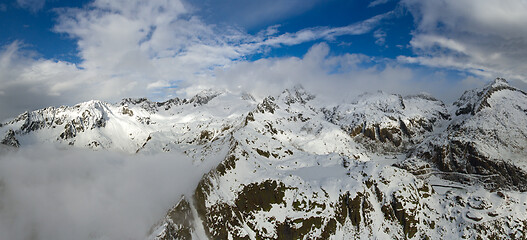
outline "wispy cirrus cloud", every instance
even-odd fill
[[[385,46],[386,40],[387,35],[385,31],[379,28],[380,29],[375,30],[374,34],[373,32],[373,36],[376,40],[375,41],[376,44],[381,46]]]
[[[444,0],[439,1],[431,0],[420,1],[414,0],[402,0],[402,5],[409,9],[415,20],[417,27],[414,31],[410,44],[417,56],[413,57],[405,56],[398,57],[401,61],[406,62],[470,72],[485,77],[498,76],[527,81],[527,67],[524,63],[527,59],[527,31],[525,27],[527,20],[527,2],[520,0],[492,1],[488,0],[472,0],[466,1]]]
[[[16,0],[17,5],[28,10],[32,12],[36,12],[42,9],[44,6],[46,2],[46,0]]]
[[[236,91],[247,91],[257,98],[262,98],[270,94],[278,94],[286,88],[300,83],[309,91],[318,94],[318,98],[331,104],[351,99],[365,92],[372,92],[380,90],[391,93],[406,94],[414,94],[422,92],[427,92],[447,102],[451,102],[461,95],[465,89],[474,87],[473,81],[464,81],[452,82],[447,75],[438,70],[434,75],[426,71],[421,71],[391,59],[371,57],[363,54],[353,54],[331,55],[329,45],[325,43],[320,43],[312,46],[305,55],[301,57],[271,58],[261,59],[251,62],[242,61],[234,63],[230,68],[216,71],[216,77],[214,82],[201,82],[202,86],[216,86]],[[467,77],[466,79],[472,80],[473,78]]]
[[[336,27],[332,28],[326,27],[321,27],[306,29],[293,33],[286,33],[278,36],[263,40],[261,43],[257,43],[257,45],[268,45],[272,46],[285,45],[294,45],[310,41],[322,39],[327,40],[331,40],[337,37],[347,35],[361,35],[370,32],[380,25],[381,21],[386,19],[392,16],[394,12],[389,12],[378,15],[360,22],[341,27]]]
[[[16,104],[4,104],[3,118],[28,109],[60,104],[70,104],[95,98],[110,101],[116,101],[124,97],[138,97],[142,96],[167,98],[176,94],[183,97],[194,94],[215,82],[217,70],[224,70],[254,54],[264,53],[267,49],[320,41],[332,41],[340,36],[365,34],[372,31],[386,19],[392,16],[390,12],[341,27],[315,27],[303,29],[296,32],[281,32],[278,25],[273,26],[253,35],[235,27],[212,25],[193,15],[193,9],[182,1],[150,0],[121,1],[97,0],[82,8],[67,8],[55,10],[58,16],[57,23],[53,29],[56,33],[64,34],[76,41],[80,62],[76,64],[36,57],[25,50],[23,42],[17,41],[5,46],[1,54],[0,69],[5,69],[0,74],[0,99],[4,102],[16,102]],[[31,96],[24,99],[16,96]]]
[[[264,26],[272,24],[285,18],[297,15],[315,8],[322,3],[327,2],[322,0],[290,0],[286,1],[278,0],[254,1],[240,0],[225,0],[221,1],[213,0],[193,0],[192,4],[200,9],[194,10],[204,17],[204,21],[208,23],[214,23],[221,22],[226,24],[238,26],[244,28],[252,28],[256,26]]]
[[[392,0],[373,0],[373,2],[372,0],[368,6],[369,7],[373,7],[384,4],[388,3],[388,2]]]

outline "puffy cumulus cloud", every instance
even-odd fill
[[[130,81],[127,77],[118,75],[104,74],[89,69],[81,68],[75,64],[67,62],[38,58],[38,54],[24,49],[24,43],[16,41],[0,49],[0,110],[0,123],[7,118],[16,116],[24,111],[32,110],[49,106],[71,105],[83,101],[94,99],[104,99],[114,101],[123,96],[140,96],[146,92],[138,88],[136,82]]]
[[[145,239],[153,225],[164,217],[165,212],[176,203],[183,194],[190,194],[207,168],[194,166],[189,158],[181,154],[136,155],[132,156],[114,152],[83,150],[71,148],[67,149],[51,146],[34,146],[16,151],[0,152],[0,231],[2,239],[57,239]]]
[[[240,92],[247,91],[257,98],[263,98],[270,94],[278,94],[285,89],[299,84],[303,86],[309,91],[318,95],[321,100],[330,103],[337,103],[341,101],[348,101],[365,92],[372,92],[380,90],[391,93],[397,93],[405,95],[427,92],[447,102],[451,102],[461,95],[464,89],[473,88],[464,81],[452,82],[446,73],[439,71],[432,74],[425,70],[419,70],[389,59],[378,59],[360,54],[354,54],[332,55],[329,46],[325,43],[315,44],[302,58],[293,57],[261,59],[253,62],[236,62],[230,68],[216,71],[216,78],[214,82],[200,82],[200,86],[218,86]]]
[[[527,21],[527,2],[523,0],[506,0],[502,1],[482,0],[469,0],[465,1],[449,0],[402,0],[401,2],[413,15],[417,26],[413,33],[413,37],[410,43],[417,57],[400,56],[399,60],[410,63],[416,63],[431,66],[456,69],[487,77],[503,76],[510,79],[527,80],[527,66],[523,63],[527,62],[527,29],[525,25]]]
[[[86,70],[97,73],[102,81],[125,78],[128,84],[144,89],[150,79],[166,79],[152,60],[162,59],[173,56],[184,49],[187,41],[198,40],[198,36],[210,34],[208,29],[195,19],[183,19],[179,17],[187,11],[180,1],[109,1],[99,0],[92,3],[89,8],[81,9],[58,9],[59,15],[58,23],[55,27],[55,31],[67,34],[77,40],[79,54],[83,61],[79,66]],[[178,75],[188,76],[188,72],[182,71]]]
[[[279,26],[272,26],[265,30],[255,34],[249,34],[237,28],[207,24],[194,15],[192,7],[178,0],[144,0],[124,1],[96,0],[82,8],[72,8],[56,9],[58,18],[53,30],[70,37],[77,42],[80,62],[76,64],[55,60],[39,58],[37,53],[27,51],[23,42],[16,41],[3,47],[0,51],[0,120],[13,116],[24,111],[55,105],[71,104],[92,99],[98,99],[114,102],[126,97],[149,97],[155,100],[163,100],[172,96],[189,97],[206,87],[200,83],[214,83],[216,77],[215,72],[243,62],[249,56],[267,51],[273,48],[323,40],[332,40],[339,36],[364,34],[373,30],[384,20],[392,16],[391,12],[372,17],[363,21],[340,27],[315,27],[289,33],[279,33]]]
[[[61,11],[59,23],[55,28],[56,32],[66,33],[77,40],[81,56],[84,60],[80,66],[88,70],[96,69],[99,74],[117,76],[125,76],[127,80],[136,83],[140,89],[162,90],[177,82],[179,86],[190,86],[201,79],[213,77],[212,73],[215,68],[225,68],[249,55],[263,51],[267,48],[295,45],[322,39],[331,39],[344,35],[359,35],[369,32],[383,20],[391,16],[391,12],[372,17],[360,22],[337,28],[321,27],[304,29],[297,32],[278,34],[276,25],[252,36],[236,28],[220,29],[212,25],[208,25],[190,14],[185,5],[176,1],[139,1],[135,3],[125,4],[99,0],[93,3],[89,11],[76,9],[69,9]],[[196,93],[191,89],[185,89],[179,93]]]
[[[73,99],[84,99],[82,94],[86,94],[79,85],[85,82],[89,82],[90,76],[77,68],[74,64],[65,62],[40,59],[35,59],[35,53],[21,49],[24,45],[22,42],[16,41],[0,49],[0,110],[0,122],[6,118],[15,116],[23,111],[32,109],[36,107],[43,107],[51,105],[66,104],[70,104],[74,103]]]

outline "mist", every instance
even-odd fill
[[[193,165],[191,159],[181,154],[169,153],[150,155],[130,155],[115,152],[83,150],[70,148],[62,149],[56,146],[34,146],[27,148],[0,152],[0,239],[145,239],[153,225],[159,222],[169,208],[176,204],[182,194],[190,194],[206,169]]]

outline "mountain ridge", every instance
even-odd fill
[[[48,108],[22,114],[10,122],[0,125],[0,130],[5,136],[1,143],[22,147],[48,142],[87,148],[116,150],[132,154],[147,154],[166,151],[179,151],[189,156],[198,164],[208,163],[217,158],[224,159],[201,179],[192,196],[185,196],[170,210],[160,224],[155,225],[150,239],[186,239],[199,238],[222,239],[269,239],[386,238],[407,239],[462,237],[472,239],[497,237],[526,238],[527,218],[525,202],[527,181],[524,159],[527,153],[527,95],[499,78],[483,88],[467,91],[450,107],[427,94],[404,96],[380,92],[361,95],[354,101],[333,106],[326,106],[300,86],[285,90],[277,96],[269,96],[257,102],[250,95],[211,91],[206,91],[189,100],[173,99],[159,103],[143,99],[124,99],[115,105],[93,100],[70,107]]]

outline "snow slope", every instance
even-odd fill
[[[207,90],[188,100],[174,99],[164,102],[152,102],[146,99],[125,99],[117,104],[111,104],[99,101],[91,101],[78,104],[72,107],[52,107],[22,114],[10,122],[0,125],[0,132],[9,140],[23,147],[44,142],[54,142],[81,147],[121,151],[132,154],[140,151],[153,152],[177,150],[182,151],[202,146],[216,137],[232,130],[233,124],[239,122],[243,115],[257,104],[252,100],[243,100],[241,95],[234,95]]]
[[[527,238],[527,196],[522,178],[526,170],[524,165],[527,127],[527,99],[524,93],[510,86],[501,78],[484,88],[468,91],[451,108],[429,95],[404,96],[379,92],[362,95],[352,102],[331,106],[318,102],[316,96],[296,87],[257,102],[249,95],[207,90],[190,99],[174,99],[160,103],[139,99],[125,99],[116,105],[93,100],[71,107],[49,108],[26,113],[0,126],[0,133],[5,134],[2,143],[23,148],[44,142],[54,142],[68,146],[127,152],[131,154],[167,151],[177,151],[192,157],[196,164],[211,164],[211,159],[224,159],[215,168],[203,176],[192,195],[183,197],[167,213],[166,217],[153,227],[150,239],[429,239]]]
[[[523,191],[527,190],[527,163],[526,159],[527,153],[527,94],[510,86],[504,79],[499,78],[481,89],[476,89],[465,92],[455,104],[451,110],[453,118],[449,123],[446,129],[429,138],[417,147],[416,156],[427,159],[432,162],[441,170],[445,172],[456,172],[461,174],[452,175],[453,179],[460,181],[469,181],[473,179],[486,185],[489,189],[508,188]]]

